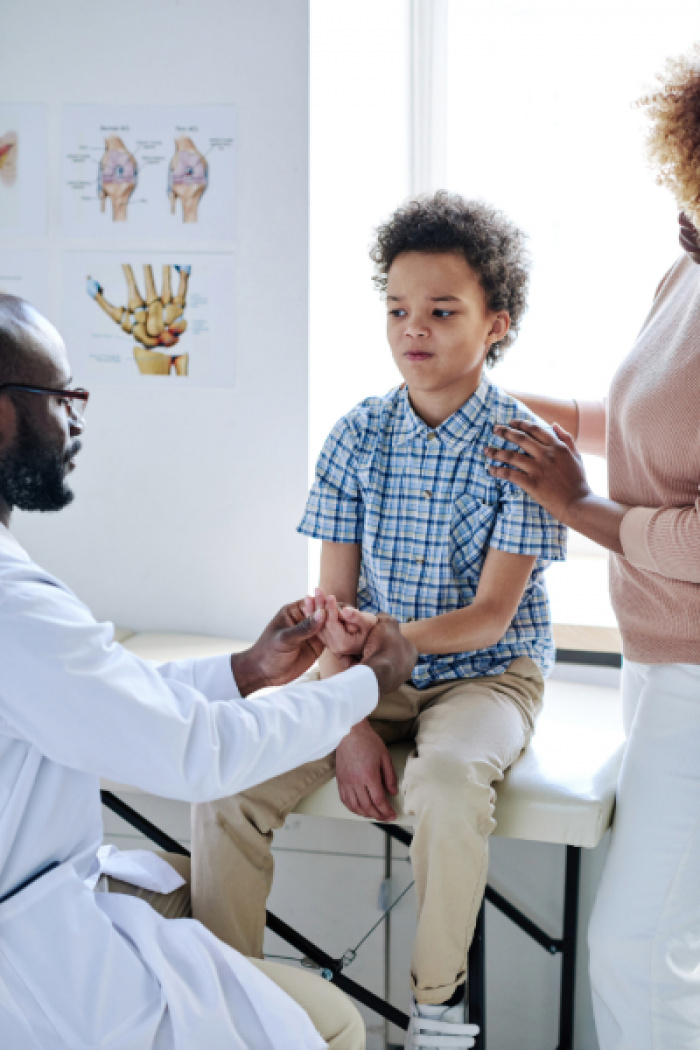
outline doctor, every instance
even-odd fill
[[[321,648],[316,638],[324,619],[304,619],[298,604],[283,608],[249,651],[231,656],[171,663],[156,669],[113,643],[111,626],[99,623],[67,587],[35,564],[9,533],[11,509],[59,510],[73,499],[67,480],[79,450],[86,393],[69,389],[70,371],[61,337],[27,302],[0,294],[0,1045],[13,1050],[319,1050],[328,1042],[334,1050],[361,1050],[365,1039],[359,1015],[336,988],[296,969],[247,961],[190,918],[166,919],[145,900],[129,893],[93,892],[89,885],[112,886],[96,858],[102,835],[99,777],[103,775],[165,797],[201,801],[227,796],[328,753],[377,703],[379,692],[391,692],[409,677],[417,654],[390,619],[371,630],[360,665],[319,683],[294,684],[262,698],[244,699],[260,686],[288,684],[311,665]],[[138,875],[121,856],[120,878],[137,885],[153,904],[173,896],[152,891],[180,886],[183,880],[162,860],[152,859]],[[280,986],[287,987],[307,1008],[303,1010]]]

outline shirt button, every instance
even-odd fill
[[[417,618],[413,617],[407,617],[405,621],[407,623],[415,622]]]
[[[432,491],[430,490],[425,490],[423,494],[426,499],[431,499],[432,497]]]
[[[436,440],[437,436],[437,434],[436,433],[431,431],[427,435],[427,440],[430,441]]]
[[[414,559],[417,564],[423,564],[425,560],[423,557],[418,556]]]

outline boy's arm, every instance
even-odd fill
[[[469,606],[430,618],[402,624],[402,632],[416,647],[420,653],[442,655],[490,648],[502,638],[515,615],[536,560],[534,556],[515,554],[490,547],[485,559],[475,598]]]
[[[357,815],[383,822],[395,819],[395,812],[385,794],[396,794],[398,786],[391,758],[385,745],[364,718],[340,743],[336,751],[336,777],[340,796],[345,806]],[[322,541],[320,587],[324,594],[333,594],[338,600],[354,606],[356,602],[361,558],[361,544]],[[345,668],[327,649],[318,660],[321,678],[329,677]]]
[[[354,606],[357,600],[357,590],[359,577],[361,554],[361,545],[357,543],[347,543],[322,541],[320,576],[320,587],[325,595],[333,594],[338,601]],[[327,678],[345,669],[344,665],[327,650],[319,658],[319,669],[321,678]]]

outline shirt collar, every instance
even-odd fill
[[[19,556],[29,561],[30,559],[28,554],[21,546],[8,529],[4,525],[0,524],[0,554],[9,554],[16,557]]]
[[[399,447],[415,437],[426,438],[429,433],[435,433],[449,447],[462,443],[481,429],[484,423],[484,415],[493,395],[493,386],[486,377],[482,376],[480,383],[473,395],[451,416],[437,428],[431,428],[416,414],[411,405],[406,384],[402,385],[399,391],[400,420],[395,437],[394,444]]]

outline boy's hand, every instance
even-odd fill
[[[378,620],[373,614],[361,612],[349,605],[341,608],[333,595],[326,596],[318,587],[313,598],[309,597],[304,600],[304,611],[307,617],[320,610],[325,610],[326,616],[325,622],[318,636],[320,641],[345,668],[353,665],[361,655],[369,632]]]
[[[390,755],[386,746],[367,721],[363,720],[341,741],[336,750],[336,779],[341,800],[351,812],[363,817],[384,822],[394,820],[397,816],[386,795],[397,795],[398,783]]]

